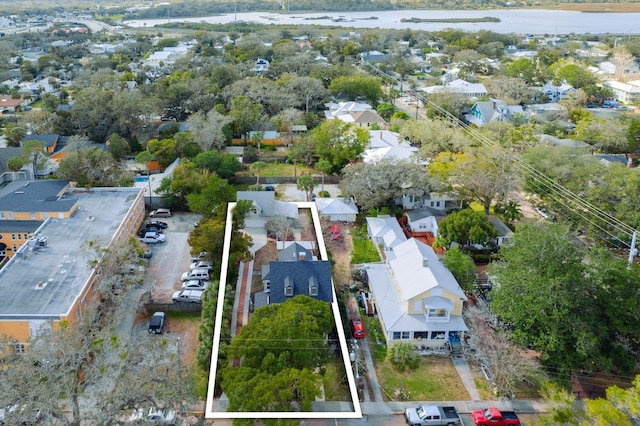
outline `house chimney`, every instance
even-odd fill
[[[627,168],[632,168],[633,164],[633,161],[630,157],[627,162]]]
[[[422,262],[422,266],[426,268],[427,266],[428,268],[428,259],[427,257],[423,257]]]

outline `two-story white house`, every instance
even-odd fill
[[[411,342],[418,348],[445,348],[448,343],[455,344],[460,342],[467,328],[462,317],[463,305],[467,298],[453,275],[440,261],[431,246],[411,238],[395,245],[392,249],[385,252],[387,260],[383,263],[367,264],[363,266],[363,276],[374,294],[379,318],[387,344],[391,345],[397,342]]]

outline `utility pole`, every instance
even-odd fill
[[[636,256],[638,252],[635,246],[636,246],[637,236],[637,231],[634,231],[632,236],[632,240],[628,259],[628,269],[630,269],[633,262],[634,255],[635,256]]]
[[[182,384],[181,365],[180,342],[180,338],[178,335],[177,342],[177,353],[178,363],[177,367],[178,377],[178,392],[180,400],[180,410],[182,415],[186,414],[185,413],[184,407],[183,388]]]

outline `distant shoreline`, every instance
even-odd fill
[[[614,30],[621,34],[640,34],[638,14],[634,12],[618,13],[596,13],[538,8],[514,9],[501,9],[487,10],[401,10],[373,12],[325,13],[297,13],[287,14],[279,13],[245,12],[197,18],[182,18],[172,17],[170,25],[163,25],[164,28],[177,27],[196,29],[200,24],[204,30],[206,24],[233,24],[238,25],[261,24],[291,25],[295,26],[312,24],[316,26],[370,29],[384,29],[438,31],[453,28],[464,31],[478,31],[483,30],[507,34],[613,34]],[[170,23],[166,18],[146,20],[127,20],[122,23],[132,27],[151,27]],[[177,20],[183,22],[178,25]]]
[[[586,13],[640,13],[640,3],[562,3],[558,5],[548,5],[532,7],[530,9],[553,10],[574,11]]]
[[[404,18],[400,20],[401,22],[414,23],[460,23],[464,22],[468,23],[491,22],[501,22],[500,18],[490,17],[484,17],[482,18],[447,18],[433,19],[411,18]]]

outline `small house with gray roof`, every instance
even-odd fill
[[[245,227],[264,227],[264,224],[275,216],[284,216],[290,218],[297,219],[299,215],[297,205],[290,203],[275,200],[275,191],[237,191],[237,200],[248,200],[253,202],[253,210],[246,215],[245,220]]]
[[[513,236],[513,232],[501,219],[496,216],[491,215],[487,217],[494,226],[499,233],[495,239],[495,243],[498,247],[502,245]]]
[[[0,176],[7,172],[12,173],[8,167],[8,162],[11,158],[18,157],[22,157],[22,148],[18,147],[2,147],[0,150]],[[31,174],[30,176],[30,169],[27,167],[23,167],[22,171],[25,173],[29,173],[27,177],[32,178]]]
[[[423,207],[412,210],[406,212],[407,222],[412,232],[429,232],[436,237],[438,236],[438,218],[441,218],[445,216],[444,212],[441,210],[429,207]]]
[[[317,258],[310,249],[301,244],[297,242],[294,242],[278,252],[278,260],[282,262],[303,261],[310,261],[317,260]]]
[[[406,237],[398,221],[395,217],[387,216],[381,216],[377,217],[366,217],[368,234],[372,242],[383,247],[383,250],[391,250],[396,245],[406,240]]]

